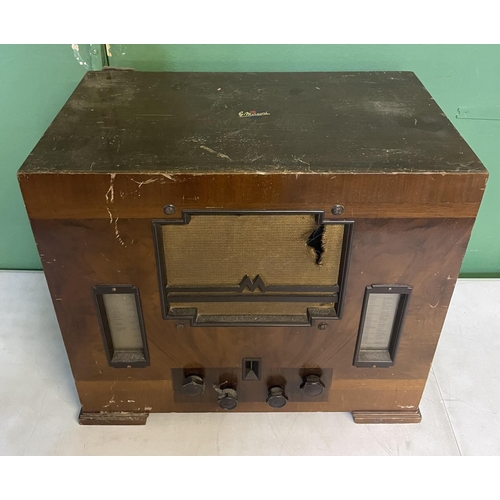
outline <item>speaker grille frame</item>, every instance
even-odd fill
[[[181,212],[181,218],[155,219],[152,224],[163,320],[189,320],[191,326],[308,326],[312,326],[314,320],[341,319],[350,257],[352,236],[354,221],[348,220],[325,219],[325,212],[321,210],[210,210],[186,209]],[[316,225],[340,225],[344,227],[337,284],[333,286],[266,286],[258,274],[254,279],[245,275],[240,283],[233,287],[168,287],[163,230],[163,225],[187,225],[193,216],[205,216],[203,215],[240,216],[263,215],[285,216],[292,215],[300,215],[313,216]],[[198,293],[208,302],[225,302],[216,298],[207,296],[206,294],[221,294],[221,292],[241,292],[247,287],[251,290],[258,288],[261,292],[272,292],[259,301],[299,302],[305,298],[305,302],[310,301],[311,293],[324,294],[317,297],[327,298],[329,303],[335,304],[332,308],[326,308],[322,311],[313,307],[305,313],[302,321],[298,321],[299,314],[293,320],[291,315],[288,321],[286,315],[269,315],[269,321],[252,319],[251,316],[239,315],[237,320],[231,320],[231,314],[224,318],[221,314],[203,317],[200,321],[196,311],[185,309],[180,313],[170,306],[172,295],[187,291]],[[234,301],[248,301],[243,298],[233,296]],[[278,296],[278,292],[287,292],[287,295]],[[184,297],[183,301],[188,302],[189,297]],[[249,298],[248,302],[255,300]],[[232,315],[236,319],[237,315]]]

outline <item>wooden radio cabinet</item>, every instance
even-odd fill
[[[79,421],[83,424],[144,424],[149,412],[276,411],[351,411],[356,422],[419,422],[421,417],[418,407],[487,179],[487,171],[412,72],[320,73],[164,73],[107,70],[87,73],[21,168],[18,177],[82,405]]]

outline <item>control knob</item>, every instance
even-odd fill
[[[205,385],[202,378],[196,375],[190,375],[185,378],[181,389],[181,393],[188,396],[195,397],[202,395],[205,389]]]
[[[280,386],[269,387],[267,400],[266,401],[271,407],[276,408],[281,408],[285,406],[288,400],[288,398],[285,394],[284,388]]]
[[[237,393],[235,389],[231,388],[226,388],[218,391],[219,393],[218,399],[218,403],[219,407],[225,410],[233,410],[238,404]]]
[[[300,387],[304,393],[308,396],[318,396],[323,393],[325,387],[323,383],[318,375],[311,374],[303,377],[303,382]]]

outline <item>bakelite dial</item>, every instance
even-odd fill
[[[205,385],[202,378],[196,375],[190,375],[185,378],[182,386],[181,393],[188,396],[195,397],[202,395],[205,389]]]
[[[276,408],[281,408],[285,406],[288,400],[287,396],[286,396],[284,388],[279,386],[269,387],[267,400],[266,401],[271,407]]]
[[[308,396],[312,396],[312,397],[321,395],[323,392],[325,387],[323,383],[318,375],[311,374],[304,377],[303,382],[300,387],[304,393]]]
[[[218,399],[218,405],[225,410],[232,410],[236,407],[238,403],[237,394],[236,390],[231,388],[221,389]]]

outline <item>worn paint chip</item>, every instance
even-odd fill
[[[217,156],[218,157],[226,159],[230,161],[232,161],[230,157],[222,153],[216,151],[204,145],[201,145],[200,148],[205,150],[213,154],[216,154]]]

